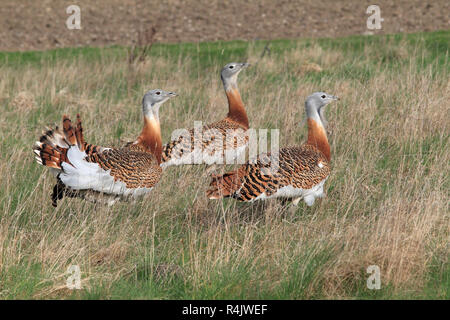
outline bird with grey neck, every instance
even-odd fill
[[[220,74],[223,85],[228,102],[228,114],[224,119],[201,127],[200,134],[196,134],[194,129],[186,129],[183,135],[175,136],[163,148],[162,161],[161,166],[164,168],[175,165],[196,164],[221,164],[232,162],[245,156],[245,150],[248,144],[248,138],[249,120],[239,91],[237,82],[239,73],[250,65],[247,63],[240,63],[232,62],[223,67]]]
[[[241,201],[250,202],[272,198],[291,198],[296,206],[302,198],[308,206],[312,206],[316,198],[324,197],[324,184],[330,173],[331,152],[325,129],[326,121],[324,117],[325,106],[339,98],[323,92],[317,92],[307,97],[305,105],[308,127],[308,137],[306,143],[300,146],[285,147],[273,153],[260,154],[257,159],[253,159],[236,170],[220,175],[213,175],[207,195],[210,199],[217,199],[225,197],[231,197]]]
[[[48,129],[35,145],[34,152],[38,163],[50,168],[56,176],[57,182],[53,190],[52,199],[53,206],[57,207],[57,202],[65,196],[72,197],[79,197],[89,201],[106,203],[110,205],[119,200],[126,200],[130,198],[136,198],[150,192],[160,179],[162,172],[160,165],[162,145],[159,112],[161,105],[169,99],[176,96],[175,92],[170,92],[159,89],[147,91],[142,101],[144,124],[141,133],[137,139],[121,148],[107,148],[87,144],[84,139],[80,116],[78,114],[76,127],[72,127],[72,122],[67,116],[63,116],[63,130],[57,129]]]

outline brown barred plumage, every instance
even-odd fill
[[[306,144],[306,145],[289,147],[280,149],[279,153],[273,155],[270,153],[260,155],[256,163],[247,163],[236,170],[225,174],[221,176],[212,176],[211,188],[207,193],[209,198],[214,199],[225,197],[232,197],[242,201],[251,201],[263,194],[268,197],[272,196],[280,189],[284,187],[291,186],[295,188],[309,189],[323,180],[330,174],[330,166],[325,156],[313,146]],[[278,156],[278,165],[274,162],[272,169],[271,167],[273,156]]]
[[[249,129],[237,122],[227,117],[226,119],[204,126],[201,129],[202,138],[200,142],[201,149],[203,153],[213,156],[214,151],[219,151],[223,159],[225,153],[230,146],[235,150],[248,144],[249,138],[246,132]],[[180,159],[185,155],[194,152],[195,144],[195,134],[194,129],[189,129],[189,139],[184,139],[184,137],[180,137],[163,146],[162,155],[162,161],[163,165],[173,159]]]
[[[137,151],[133,151],[126,147],[121,149],[108,149],[101,153],[97,153],[87,156],[86,161],[96,163],[106,171],[111,170],[110,175],[114,177],[115,180],[119,180],[124,182],[127,188],[151,188],[158,182],[162,174],[162,170],[155,156],[147,152]]]
[[[76,127],[72,127],[72,122],[67,116],[63,116],[63,130],[55,129],[48,129],[33,148],[38,163],[52,168],[57,175],[57,182],[53,189],[52,197],[52,204],[56,207],[58,201],[65,195],[69,197],[79,197],[91,201],[112,203],[118,200],[124,200],[142,195],[150,191],[160,179],[162,172],[160,165],[161,149],[161,135],[158,113],[159,107],[162,103],[177,94],[156,89],[146,93],[143,100],[144,126],[141,134],[136,141],[128,144],[124,147],[119,149],[99,147],[85,142],[80,116],[78,114]]]
[[[328,103],[338,98],[322,93],[315,93],[307,99],[306,107],[308,118],[308,139],[305,145],[282,148],[276,153],[261,154],[256,161],[248,162],[236,170],[227,173],[223,175],[213,176],[207,195],[210,199],[218,199],[224,197],[231,197],[243,201],[253,202],[252,201],[274,197],[282,197],[293,198],[295,204],[302,197],[309,206],[313,204],[315,198],[324,196],[323,185],[330,173],[330,149],[323,123],[325,122],[321,108]]]
[[[234,159],[238,157],[238,154],[244,151],[249,139],[247,133],[249,126],[248,117],[237,86],[237,76],[242,69],[249,65],[246,63],[229,63],[222,69],[221,76],[228,101],[229,109],[227,117],[220,121],[203,126],[199,131],[202,136],[200,141],[197,141],[198,147],[196,144],[195,129],[188,130],[189,137],[180,137],[164,145],[162,149],[162,167],[184,164],[215,163],[225,163],[226,151],[236,151],[236,153],[231,155]],[[198,152],[203,155],[199,162],[193,162],[194,156],[194,152]]]
[[[81,151],[85,151],[87,155],[90,155],[99,152],[103,152],[106,148],[87,143],[84,140],[83,132],[80,115],[77,113],[77,125],[75,129],[73,127],[70,119],[65,115],[63,117],[63,130],[61,131],[57,125],[54,129],[48,128],[43,133],[43,134],[33,148],[36,155],[42,160],[46,160],[42,165],[49,166],[49,157],[53,155],[52,162],[56,163],[55,169],[61,169],[60,164],[64,162],[70,163],[67,158],[67,152],[70,145],[76,144]]]
[[[46,131],[34,148],[38,163],[58,170],[64,173],[63,162],[72,165],[67,156],[68,151],[70,146],[77,146],[81,151],[85,150],[87,162],[96,163],[105,171],[112,170],[108,173],[115,179],[124,182],[127,188],[151,188],[159,181],[162,171],[155,156],[150,153],[144,148],[138,144],[128,145],[120,149],[112,149],[100,147],[91,144],[87,144],[84,140],[80,116],[77,114],[77,124],[76,128],[73,127],[70,119],[66,116],[63,117],[63,133],[57,128],[54,130],[50,129]],[[83,191],[73,190],[65,185],[59,178],[58,174],[57,182],[53,189],[52,198],[52,202],[53,206],[57,207],[57,200],[62,199],[63,196],[86,198],[86,190]],[[91,196],[97,192],[91,190],[90,192]]]

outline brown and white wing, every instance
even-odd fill
[[[121,196],[137,196],[142,195],[150,191],[159,180],[162,171],[151,154],[117,149],[108,149],[101,153],[97,153],[89,155],[82,151],[76,145],[70,147],[67,153],[68,163],[62,163],[62,171],[58,176],[61,182],[66,186],[74,190],[91,190],[99,192]]]
[[[163,146],[161,167],[165,167],[173,165],[207,163],[205,164],[219,163],[224,163],[228,158],[231,162],[244,152],[249,140],[246,130],[240,125],[232,120],[224,119],[224,120],[204,126],[197,135],[194,129],[186,131],[176,139]]]
[[[211,188],[207,193],[209,198],[214,199],[225,197],[232,197],[242,201],[252,201],[275,197],[284,197],[291,198],[308,196],[308,191],[320,190],[329,174],[330,168],[323,155],[315,149],[308,146],[294,147],[280,149],[279,154],[266,154],[260,155],[258,160],[255,164],[248,163],[242,166],[238,169],[221,176],[215,176],[210,184]]]
[[[35,144],[33,148],[38,163],[57,170],[54,171],[57,173],[61,170],[61,164],[64,162],[68,162],[67,155],[68,149],[73,145],[77,145],[80,151],[82,151],[89,155],[96,153],[101,153],[109,148],[106,148],[87,143],[84,140],[82,125],[80,116],[78,114],[76,127],[73,127],[70,119],[66,116],[63,117],[63,126],[62,131],[57,125],[55,129],[49,128],[46,129],[43,134]]]

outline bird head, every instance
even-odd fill
[[[321,121],[324,126],[326,126],[327,122],[324,115],[324,107],[330,103],[339,99],[337,96],[331,95],[324,92],[316,92],[306,98],[305,106],[308,119],[309,118],[314,118],[318,117]]]
[[[227,90],[229,86],[234,87],[235,87],[237,83],[237,77],[239,73],[250,65],[249,63],[239,63],[233,62],[228,64],[222,69],[221,74],[221,78]]]
[[[340,99],[336,96],[331,95],[324,92],[315,92],[306,99],[306,104],[307,110],[309,106],[310,107],[319,111],[321,108],[334,101],[338,100]]]
[[[157,115],[158,113],[159,107],[165,102],[171,98],[176,96],[178,95],[174,92],[170,92],[159,89],[156,89],[146,92],[143,98],[143,107],[144,115],[152,115],[150,114]]]

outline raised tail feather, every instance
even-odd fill
[[[88,156],[94,153],[101,152],[103,148],[90,144],[86,143],[84,139],[80,115],[78,113],[76,127],[73,127],[70,119],[65,114],[63,117],[63,131],[57,125],[55,129],[47,128],[46,130],[40,138],[35,144],[33,148],[36,160],[39,164],[61,170],[61,166],[62,162],[70,163],[67,157],[67,152],[70,146],[77,145],[80,151],[85,151]]]
[[[89,144],[84,141],[82,125],[80,117],[78,113],[76,127],[74,128],[70,119],[65,114],[63,117],[63,131],[57,125],[55,129],[47,128],[43,134],[33,147],[36,161],[42,165],[55,169],[58,174],[63,170],[62,164],[65,163],[71,164],[67,156],[67,152],[71,146],[77,145],[80,150],[90,154],[101,151],[102,148]],[[61,199],[66,192],[64,184],[58,179],[57,183],[54,187],[52,197],[52,203],[56,208],[57,200]]]
[[[61,131],[58,126],[54,129],[48,128],[36,143],[33,148],[35,154],[35,158],[38,163],[42,165],[57,169],[62,170],[61,164],[64,162],[70,163],[67,157],[67,151],[70,146],[77,144],[76,134],[71,124],[70,120],[67,116],[63,116],[63,130]]]
[[[229,172],[222,175],[211,175],[212,181],[210,184],[210,189],[206,192],[208,199],[219,199],[225,197],[233,197],[236,192],[238,192],[242,184],[242,173],[240,169],[233,171]]]

